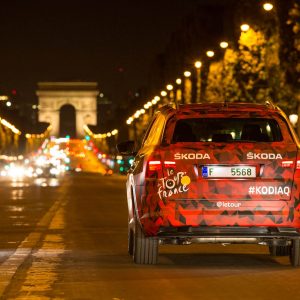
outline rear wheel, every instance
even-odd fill
[[[157,263],[158,253],[158,240],[153,237],[145,237],[145,236],[137,220],[135,220],[134,227],[134,236],[133,241],[134,239],[133,248],[133,259],[136,264],[155,264]]]
[[[290,261],[292,265],[292,266],[296,267],[300,266],[300,239],[296,239],[292,241],[292,243],[290,255]]]
[[[289,246],[269,246],[269,250],[271,255],[274,256],[289,256],[291,251],[291,246],[287,245]]]

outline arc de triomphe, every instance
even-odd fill
[[[39,99],[39,122],[49,122],[52,126],[51,135],[59,136],[60,120],[60,109],[67,104],[71,105],[75,108],[76,114],[76,134],[78,139],[84,136],[83,126],[86,124],[97,125],[97,97],[99,93],[97,82],[40,82],[38,85],[38,89],[36,93]]]

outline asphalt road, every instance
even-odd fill
[[[95,173],[76,173],[67,175],[60,179],[41,179],[29,181],[0,181],[1,198],[0,203],[0,295],[5,299],[127,299],[214,299],[285,299],[290,298],[299,299],[300,295],[299,285],[300,269],[291,268],[287,257],[272,259],[265,246],[237,245],[230,246],[214,245],[167,246],[160,246],[159,265],[153,266],[135,265],[127,254],[127,217],[125,197],[125,177],[114,175],[110,177]]]

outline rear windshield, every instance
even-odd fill
[[[233,142],[237,141],[262,142],[275,142],[282,141],[282,136],[280,128],[276,120],[263,118],[222,118],[192,118],[190,119],[181,119],[177,121],[175,127],[172,139],[172,143],[183,142]]]

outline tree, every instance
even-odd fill
[[[250,28],[247,32],[242,32],[239,41],[239,50],[237,62],[235,69],[235,76],[240,92],[240,101],[247,102],[261,102],[270,98],[271,92],[268,82],[268,75],[266,69],[266,51],[267,43],[263,33],[261,31]]]
[[[224,55],[223,76],[223,94],[226,100],[230,102],[235,101],[240,101],[241,92],[239,88],[238,83],[236,79],[236,66],[238,62],[238,52],[232,49],[228,48],[227,48]]]
[[[209,67],[209,71],[207,79],[207,84],[205,93],[205,97],[206,101],[211,102],[218,102],[223,101],[223,83],[222,81],[223,65],[222,61],[218,61],[216,62],[212,62]]]
[[[295,110],[297,106],[298,114],[300,116],[300,104],[299,106],[300,100],[300,5],[296,2],[300,2],[295,0],[292,7],[289,11],[289,17],[287,23],[292,29],[291,38],[292,36],[292,45],[290,49],[288,49],[288,53],[289,53],[287,62],[286,67],[287,78],[290,85],[290,88],[294,96],[291,102],[295,108]],[[300,135],[300,123],[298,120],[297,129],[298,135]]]

